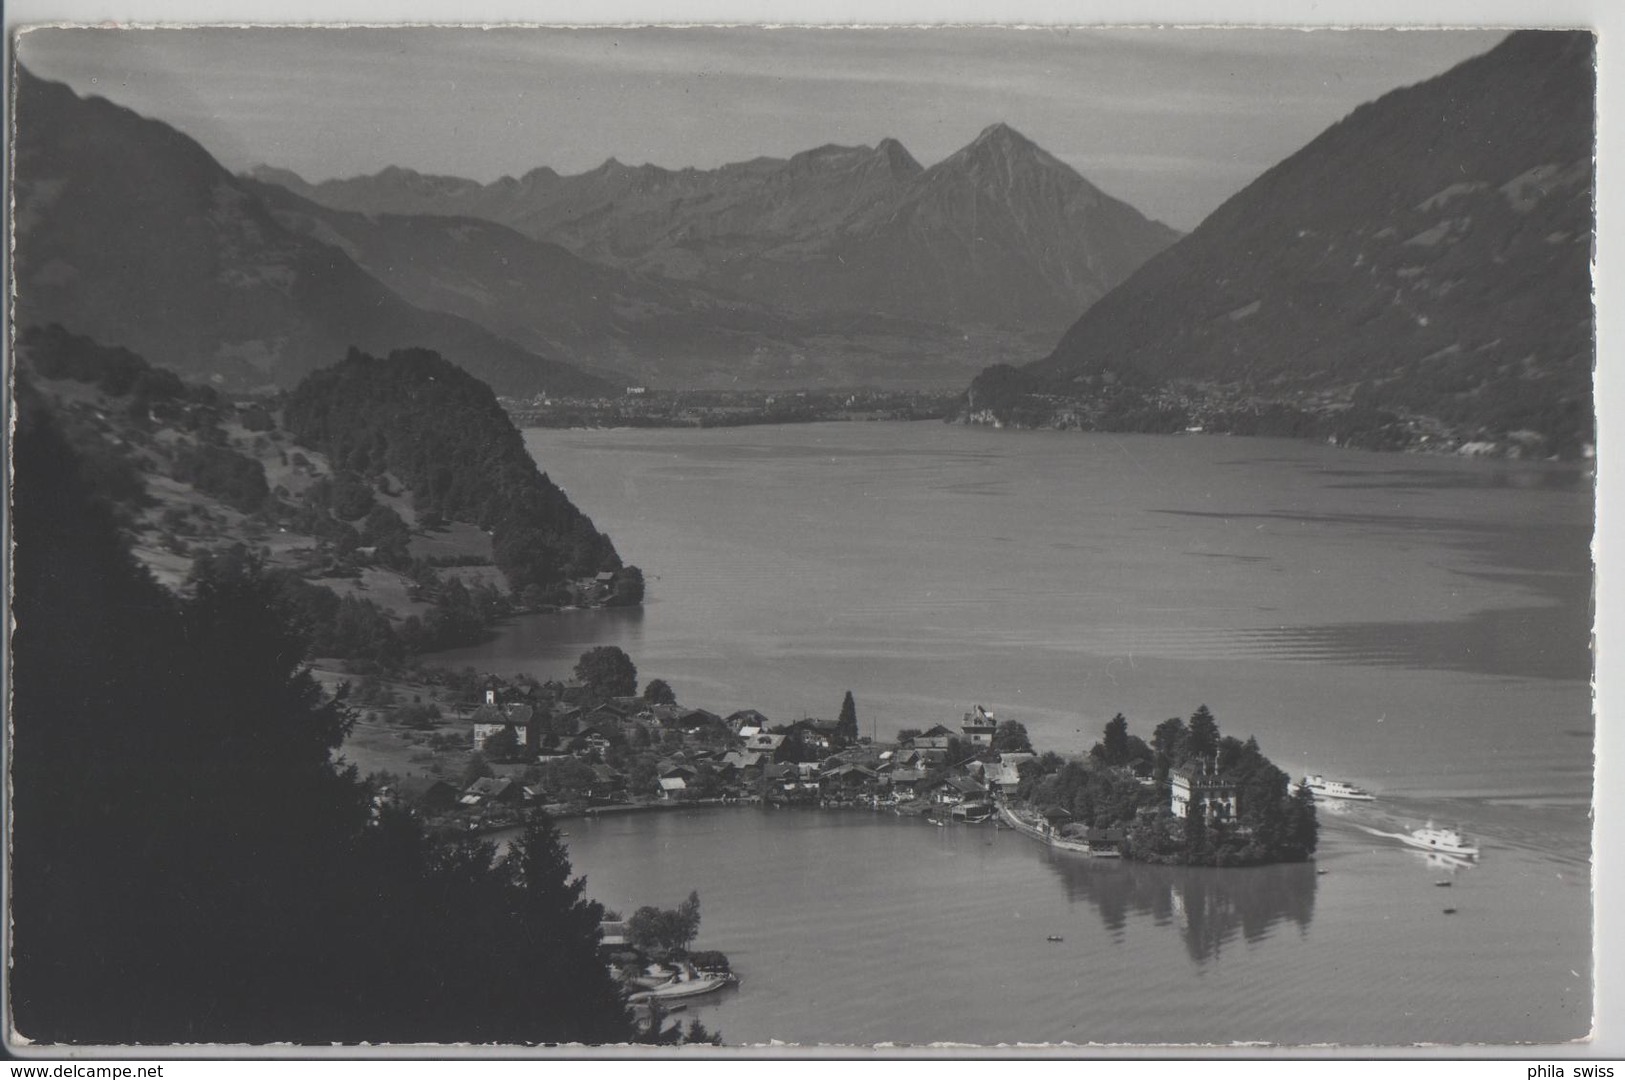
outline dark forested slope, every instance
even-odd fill
[[[548,590],[567,580],[609,571],[636,578],[636,596],[627,591],[622,602],[641,600],[641,575],[623,565],[610,540],[537,468],[520,435],[488,386],[431,351],[403,349],[382,360],[354,350],[342,362],[311,374],[287,397],[283,422],[298,440],[325,453],[335,466],[366,477],[390,472],[409,488],[418,515],[472,522],[492,533],[495,561],[516,593],[534,585]]]

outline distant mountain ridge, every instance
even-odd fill
[[[1040,336],[1055,333],[1147,259],[1180,235],[1099,190],[1072,169],[1004,124],[995,124],[950,158],[925,169],[893,138],[872,147],[822,146],[785,159],[759,158],[710,170],[628,166],[611,159],[589,172],[565,177],[546,167],[488,184],[391,167],[376,175],[308,184],[284,170],[260,168],[251,174],[328,207],[370,214],[428,214],[482,218],[559,245],[591,261],[725,291],[797,317],[866,314],[939,326],[997,327]]]
[[[1576,456],[1592,441],[1593,323],[1590,266],[1593,230],[1594,42],[1589,33],[1524,31],[1441,75],[1363,105],[1226,202],[1187,237],[1151,259],[1076,321],[1049,356],[1017,370],[991,369],[973,383],[967,402],[971,416],[1082,424],[1143,423],[1153,430],[1189,423],[1238,427],[1275,402],[1327,417],[1353,408],[1387,416],[1372,445],[1493,444],[1515,452]],[[1229,417],[1202,414],[1219,397]]]
[[[82,98],[65,85],[40,79],[19,66],[16,80],[15,225],[16,321],[19,327],[57,323],[102,341],[122,345],[185,375],[239,387],[290,386],[309,371],[340,359],[351,345],[379,353],[411,345],[438,350],[504,393],[601,393],[613,384],[528,350],[467,319],[414,307],[368,274],[339,248],[285,228],[246,185],[219,166],[202,147],[173,128],[96,97]]]

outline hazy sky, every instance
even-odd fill
[[[612,156],[629,163],[708,167],[762,155],[783,156],[824,143],[869,144],[895,136],[926,166],[946,156],[995,120],[1008,122],[1110,193],[1177,227],[1190,229],[1225,198],[1364,101],[1436,74],[1500,41],[1502,31],[1099,30],[1015,29],[848,30],[670,29],[503,30],[365,29],[43,30],[24,35],[17,55],[33,71],[169,122],[192,135],[233,171],[263,162],[293,169],[310,180],[368,173],[393,164],[487,180],[548,164],[563,173],[584,171]]]

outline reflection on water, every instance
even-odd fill
[[[1476,864],[1472,860],[1440,852],[1413,851],[1412,854],[1421,858],[1430,869],[1444,872],[1452,876],[1461,871],[1474,868]]]
[[[1288,920],[1305,933],[1313,917],[1318,878],[1312,863],[1286,864],[1244,869],[1226,869],[1153,865],[1120,860],[1085,859],[1049,852],[1049,867],[1062,881],[1068,900],[1092,903],[1115,942],[1122,943],[1132,916],[1150,916],[1158,926],[1177,926],[1191,960],[1200,966],[1218,963],[1225,946],[1240,936],[1247,942],[1262,941],[1278,924]]]

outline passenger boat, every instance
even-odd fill
[[[1476,858],[1479,854],[1479,848],[1469,842],[1456,830],[1437,828],[1430,821],[1425,827],[1417,829],[1409,834],[1396,834],[1403,843],[1427,851],[1467,858]]]
[[[1318,798],[1336,799],[1351,801],[1375,801],[1375,795],[1342,780],[1328,779],[1318,774],[1304,778],[1303,784]]]

